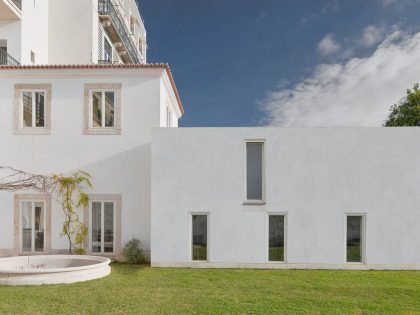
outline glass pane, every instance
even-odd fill
[[[347,216],[347,262],[362,262],[362,250],[361,246],[362,230],[362,216]]]
[[[112,48],[110,44],[106,38],[105,37],[104,46],[104,60],[108,61],[112,61]]]
[[[95,253],[100,253],[101,251],[101,202],[92,202],[92,232],[91,230],[92,252]]]
[[[114,204],[111,202],[105,202],[104,205],[104,252],[113,252],[114,232]]]
[[[35,202],[34,213],[34,224],[35,232],[34,230],[35,246],[35,251],[38,252],[42,252],[44,249],[44,204],[41,202]]]
[[[198,260],[203,261],[207,260],[207,215],[193,215],[192,218],[192,260]]]
[[[22,229],[22,249],[24,252],[28,252],[32,251],[32,203],[30,202],[23,202],[22,205],[22,223],[21,221]]]
[[[284,216],[280,215],[270,215],[269,218],[269,261],[284,261]]]
[[[35,95],[36,115],[35,119],[36,127],[45,127],[45,121],[44,123],[45,113],[45,96],[44,92],[36,92]]]
[[[108,127],[114,127],[114,92],[105,92],[105,126]]]
[[[102,126],[101,121],[102,113],[101,115],[102,101],[102,93],[100,92],[93,92],[92,95],[92,127],[100,127]]]
[[[263,143],[246,143],[246,158],[247,164],[246,168],[247,172],[247,200],[262,200],[262,167],[263,147]]]
[[[32,127],[32,92],[23,92],[23,127]]]

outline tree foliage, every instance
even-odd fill
[[[84,254],[83,244],[86,238],[88,231],[87,227],[80,221],[76,209],[79,207],[87,206],[89,202],[89,196],[82,190],[86,186],[92,189],[91,178],[89,173],[82,171],[76,171],[69,176],[65,176],[62,174],[53,174],[52,177],[56,184],[56,188],[58,192],[59,199],[65,216],[65,220],[62,227],[61,236],[67,237],[69,244],[69,253]]]
[[[412,90],[408,89],[407,94],[400,103],[395,105],[391,106],[389,115],[387,119],[384,124],[385,127],[410,126],[420,126],[420,94],[419,85],[418,83],[414,85]]]

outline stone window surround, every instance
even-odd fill
[[[15,93],[14,97],[15,103],[14,109],[15,117],[15,126],[14,130],[17,135],[51,135],[51,110],[52,88],[52,84],[15,84]],[[24,90],[45,90],[46,93],[45,98],[45,118],[44,116],[45,126],[43,127],[21,127],[22,110],[21,105],[21,92]]]
[[[88,235],[86,238],[84,245],[87,254],[104,256],[115,257],[119,257],[121,253],[121,218],[122,200],[122,196],[118,194],[89,194],[89,204],[84,207],[83,218],[83,223],[88,229]],[[90,221],[89,223],[90,215],[90,207],[91,203],[96,201],[99,202],[106,202],[113,201],[115,206],[114,211],[115,228],[114,235],[114,253],[92,253],[90,246],[90,235],[91,231],[89,230],[90,226]]]
[[[22,243],[20,227],[21,215],[20,206],[22,201],[40,201],[45,203],[45,224],[44,247],[44,251],[42,252],[30,253],[32,252],[25,252],[25,255],[34,255],[51,254],[51,194],[15,194],[14,197],[14,252],[18,254],[22,254]]]
[[[121,93],[122,83],[85,83],[84,86],[84,135],[121,135]],[[90,113],[91,91],[93,90],[107,90],[114,91],[114,127],[91,127],[90,120]]]

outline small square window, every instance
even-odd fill
[[[15,105],[16,121],[15,134],[51,134],[50,125],[51,97],[51,84],[39,84],[31,85],[20,84],[15,86]]]
[[[85,84],[85,134],[101,134],[106,135],[121,134],[120,108],[121,88],[121,84]]]

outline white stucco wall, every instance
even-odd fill
[[[140,239],[145,250],[150,250],[150,214],[151,128],[160,126],[160,77],[167,74],[164,69],[129,69],[69,70],[38,70],[0,71],[0,165],[13,167],[33,173],[48,174],[59,172],[66,173],[80,169],[89,172],[93,177],[94,188],[88,192],[94,194],[122,194],[122,244],[134,236]],[[122,83],[122,135],[84,135],[83,129],[84,83]],[[14,86],[18,83],[52,83],[52,128],[51,135],[14,135]],[[0,193],[0,251],[13,248],[13,193]],[[52,218],[52,250],[66,249],[67,241],[59,236],[63,217],[60,208],[53,201]]]
[[[0,40],[6,40],[7,52],[11,56],[19,62],[21,61],[21,25],[21,20],[0,20]]]
[[[290,267],[319,268],[420,268],[420,196],[419,192],[420,176],[420,128],[303,128],[299,129],[281,128],[181,128],[177,129],[153,129],[152,141],[152,266],[189,266],[226,267],[239,266],[285,268]],[[242,205],[245,199],[244,178],[244,143],[246,139],[265,139],[266,205]],[[365,265],[345,264],[345,213],[366,213],[366,246]],[[191,263],[190,245],[191,241],[190,216],[192,212],[209,212],[209,263]],[[267,263],[268,244],[267,218],[269,213],[283,213],[287,214],[286,239],[286,263]]]
[[[98,24],[97,1],[85,0],[59,1],[51,0],[49,7],[49,53],[50,57],[49,64],[90,64],[94,61],[97,62],[98,32]]]

